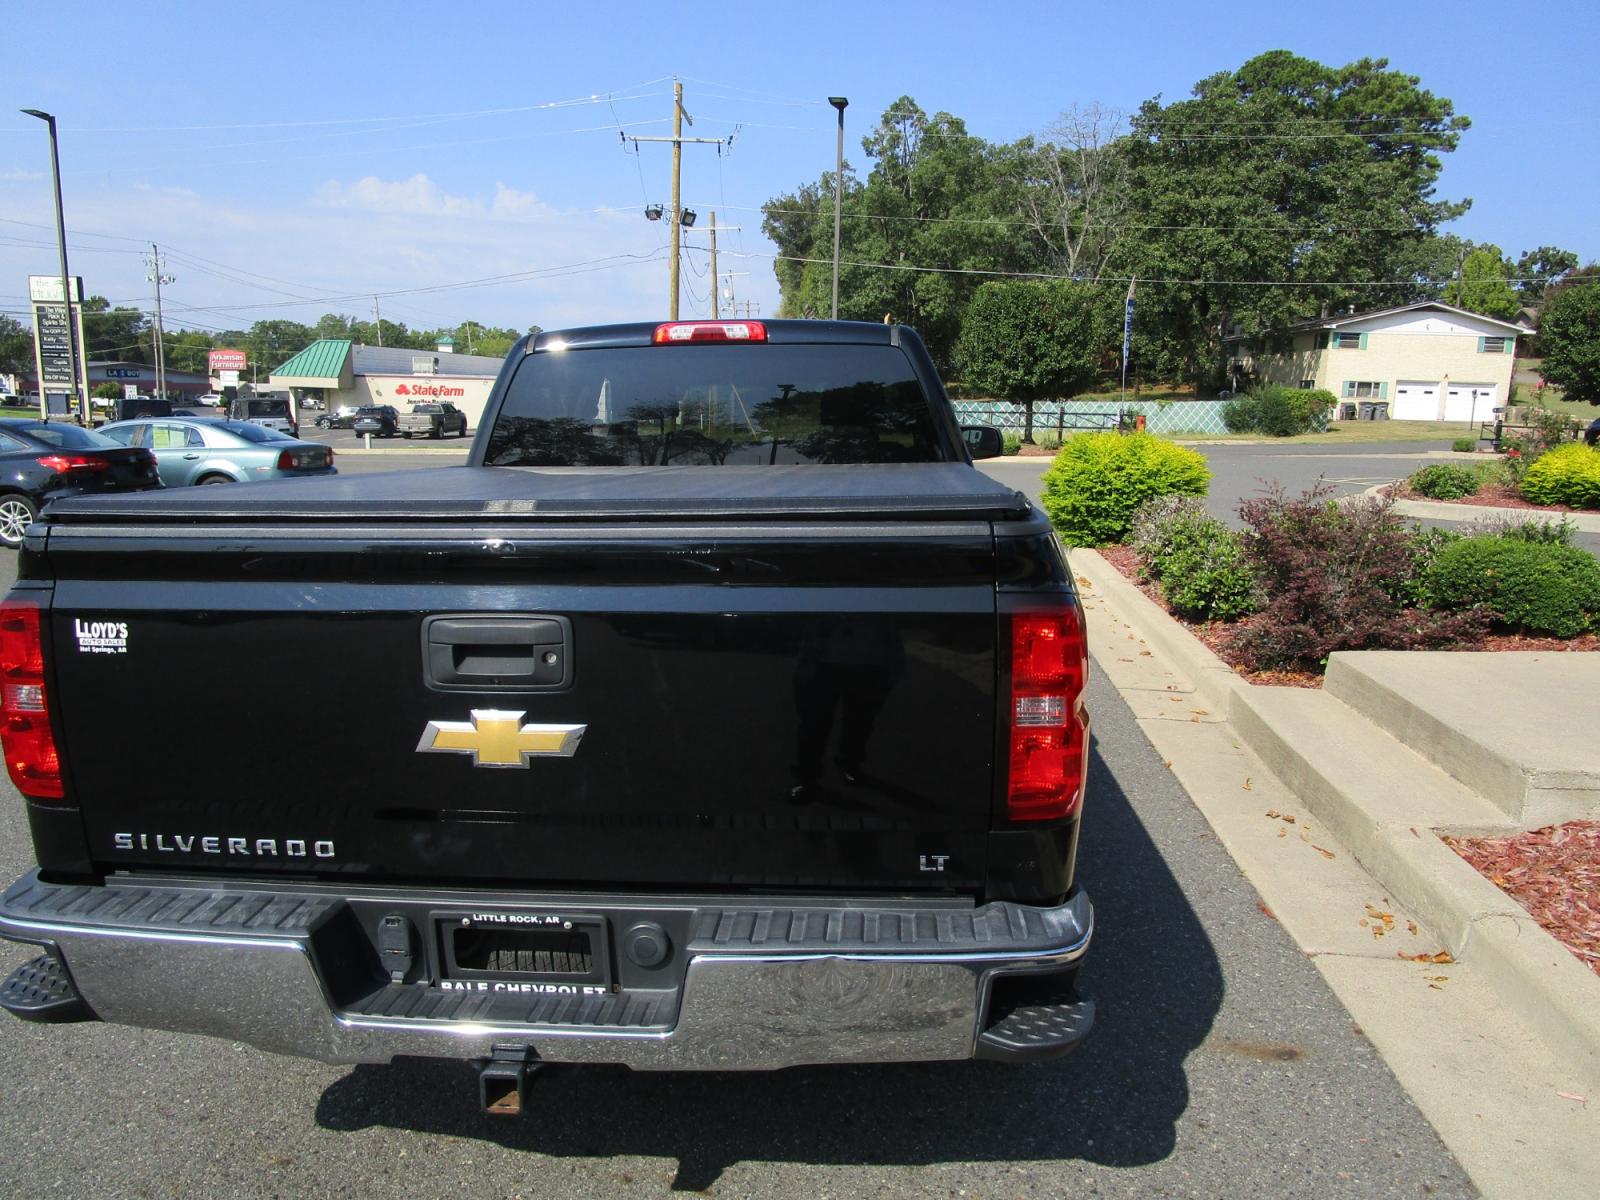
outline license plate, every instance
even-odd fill
[[[611,976],[608,932],[606,918],[592,914],[506,909],[434,914],[439,940],[442,987],[452,990],[546,994],[600,995],[610,991]]]

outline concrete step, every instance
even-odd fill
[[[1324,691],[1298,688],[1255,687],[1241,690],[1234,698],[1230,719],[1271,770],[1359,855],[1380,827],[1411,827],[1473,833],[1506,833],[1516,828],[1505,813],[1373,724],[1361,714]]]
[[[1531,828],[1568,820],[1600,817],[1600,654],[1553,652],[1436,653],[1369,651],[1333,654],[1323,689],[1494,806],[1519,826]]]

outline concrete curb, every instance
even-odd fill
[[[1537,519],[1554,522],[1564,517],[1579,531],[1600,533],[1600,514],[1577,512],[1562,513],[1538,509],[1526,509],[1481,505],[1461,505],[1430,501],[1422,501],[1400,498],[1395,501],[1395,510],[1403,515],[1426,519],[1456,522],[1468,522],[1481,518],[1503,518],[1513,520]],[[1367,489],[1362,495],[1373,496],[1378,495],[1393,484],[1380,484]]]
[[[1274,731],[1271,718],[1272,695],[1290,690],[1252,685],[1240,677],[1182,625],[1145,596],[1096,551],[1074,548],[1069,557],[1071,569],[1153,652],[1192,680],[1200,697],[1230,722],[1241,741],[1299,796],[1313,816],[1336,834],[1388,893],[1412,911],[1440,936],[1450,953],[1480,971],[1508,1009],[1516,1013],[1542,1040],[1596,1086],[1600,1086],[1600,978],[1533,920],[1522,907],[1453,852],[1430,827],[1394,822],[1392,814],[1377,810],[1361,788],[1347,788],[1313,764],[1297,746]]]

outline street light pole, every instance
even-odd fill
[[[844,117],[848,99],[844,97],[829,97],[829,103],[838,111],[838,129],[836,158],[835,203],[831,317],[836,320],[838,316],[839,274],[841,232],[842,180],[844,133]]]
[[[63,211],[55,116],[39,110],[23,109],[23,113],[46,122],[48,128],[51,156],[62,297],[67,329],[68,361],[73,399],[73,407],[78,408],[83,423],[87,426],[91,421],[86,397],[79,394],[80,373],[71,294],[69,290],[69,272]],[[44,382],[41,378],[40,383],[41,406],[45,407]]]

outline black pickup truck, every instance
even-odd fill
[[[488,1110],[514,1111],[540,1062],[603,1062],[648,1069],[765,1069],[833,1062],[1044,1058],[1070,1050],[1089,1031],[1094,1007],[1075,987],[1094,917],[1074,874],[1087,745],[1083,614],[1051,527],[1022,495],[978,472],[924,346],[910,329],[875,324],[769,321],[614,326],[542,333],[515,346],[494,385],[468,466],[61,502],[27,531],[16,585],[0,609],[0,673],[6,765],[26,805],[38,864],[0,899],[0,935],[42,950],[0,987],[0,1005],[24,1019],[105,1021],[214,1035],[339,1064],[428,1055],[478,1060]],[[265,750],[225,736],[151,736],[171,714],[221,702],[263,718],[310,714],[292,741]]]

